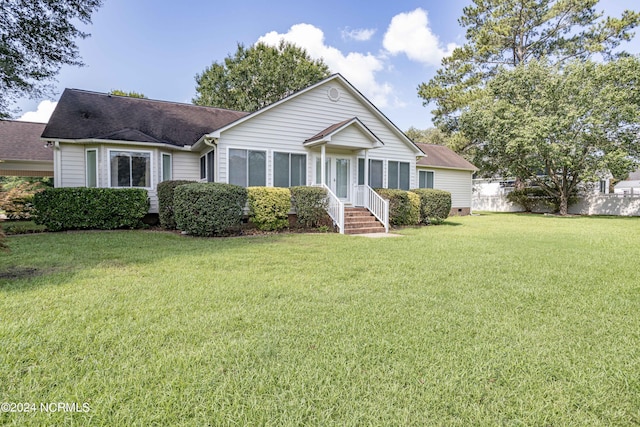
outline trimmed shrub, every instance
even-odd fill
[[[298,224],[304,227],[318,227],[321,222],[326,222],[328,217],[327,209],[328,205],[326,189],[320,187],[297,186],[290,188],[293,206],[296,212],[297,220]]]
[[[163,181],[157,185],[157,192],[159,207],[159,218],[161,227],[168,229],[176,229],[176,224],[174,214],[174,191],[177,186],[194,183],[194,181],[178,180],[171,180],[167,181]]]
[[[291,193],[288,188],[266,187],[247,187],[250,220],[254,224],[261,230],[268,231],[273,231],[282,229],[288,226],[288,214],[291,209]]]
[[[408,220],[410,225],[417,225],[421,223],[421,214],[420,216],[421,208],[421,200],[419,195],[415,193],[408,191],[407,194],[411,206],[409,215]]]
[[[419,223],[419,214],[415,215],[419,212],[412,203],[410,196],[408,191],[396,189],[374,189],[378,194],[385,199],[389,200],[389,223],[396,226],[415,225]]]
[[[34,196],[35,224],[45,225],[49,231],[57,231],[73,229],[100,229],[137,228],[143,226],[142,220],[149,210],[149,202],[146,190],[130,188],[124,189],[72,187],[74,188],[48,188]]]
[[[438,224],[444,221],[449,215],[451,208],[451,193],[443,190],[431,189],[421,188],[423,189],[415,189],[410,191],[420,196],[420,222],[427,224]]]
[[[229,232],[240,227],[243,216],[243,209],[247,200],[247,190],[242,187],[230,184],[218,183],[192,183],[175,187],[174,194],[174,202],[175,210],[174,215],[177,228],[193,235],[200,236],[213,236]]]

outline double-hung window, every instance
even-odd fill
[[[125,151],[119,151],[113,150],[109,152],[110,154],[110,187],[134,187],[151,188],[151,152]]]
[[[419,188],[434,188],[434,172],[432,171],[419,171]]]
[[[396,189],[409,190],[410,182],[410,164],[406,162],[390,161],[388,163],[388,188],[392,189]]]
[[[368,185],[373,188],[382,188],[383,184],[383,160],[377,160],[369,159],[369,176]],[[365,185],[365,173],[364,169],[365,163],[365,158],[358,158],[358,185]]]
[[[161,180],[164,181],[171,180],[172,178],[172,158],[171,154],[166,153],[162,153],[161,156],[162,164],[161,162],[162,172]]]
[[[97,149],[89,149],[85,151],[86,157],[86,187],[97,187],[98,180],[97,167]]]
[[[200,158],[200,179],[209,182],[214,182],[215,180],[214,170],[215,160],[215,153],[213,149]]]
[[[229,183],[245,187],[252,186],[266,186],[266,151],[259,151],[240,149],[229,149],[228,171]]]
[[[273,183],[274,187],[289,187],[306,185],[306,154],[296,154],[290,153],[274,152],[273,175]]]

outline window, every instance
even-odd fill
[[[419,171],[419,188],[434,188],[434,172],[432,171]]]
[[[164,153],[163,152],[161,156],[162,162],[162,181],[172,180],[172,158],[171,154]]]
[[[388,161],[388,188],[392,189],[396,189],[409,190],[410,182],[410,164],[406,162]]]
[[[273,176],[273,185],[276,187],[291,187],[295,186],[306,185],[306,155],[302,154],[282,153],[276,152],[274,153]]]
[[[266,152],[262,151],[257,151],[237,149],[229,149],[229,183],[246,187],[249,186],[266,186]]]
[[[97,149],[86,150],[86,187],[97,187]]]
[[[215,153],[213,149],[201,157],[200,158],[200,179],[209,182],[215,182],[215,177],[214,173],[215,169]]]
[[[607,180],[600,180],[599,183],[599,192],[603,194],[607,193]]]
[[[142,187],[151,188],[151,152],[110,151],[110,183],[111,187]]]
[[[200,179],[202,180],[206,179],[207,176],[206,171],[206,156],[202,156],[201,158],[200,156]]]
[[[383,174],[383,160],[375,160],[369,159],[369,186],[373,188],[382,188],[383,184],[382,176]],[[364,178],[365,174],[365,159],[359,157],[358,162],[358,185],[365,185],[365,180]]]

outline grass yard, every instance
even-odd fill
[[[563,218],[529,215],[495,214],[452,219],[443,226],[402,230],[402,238],[374,239],[327,234],[296,234],[220,239],[199,239],[146,231],[57,233],[7,237],[12,252],[0,255],[0,402],[35,403],[35,413],[0,412],[0,425],[36,425],[148,426],[153,425],[413,425],[600,426],[640,424],[640,218]],[[83,412],[41,411],[40,403],[76,403]]]

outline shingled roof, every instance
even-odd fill
[[[35,161],[46,161],[53,162],[53,150],[45,147],[43,141],[39,138],[47,124],[21,121],[4,120],[0,120],[0,160]]]
[[[74,89],[65,89],[42,135],[44,139],[79,140],[105,140],[162,143],[177,146],[193,145],[204,135],[247,115],[248,113],[209,107],[205,107],[188,104],[120,96]]]
[[[476,171],[479,169],[452,150],[445,146],[432,144],[416,143],[416,145],[427,155],[418,160],[417,166],[446,168]]]

